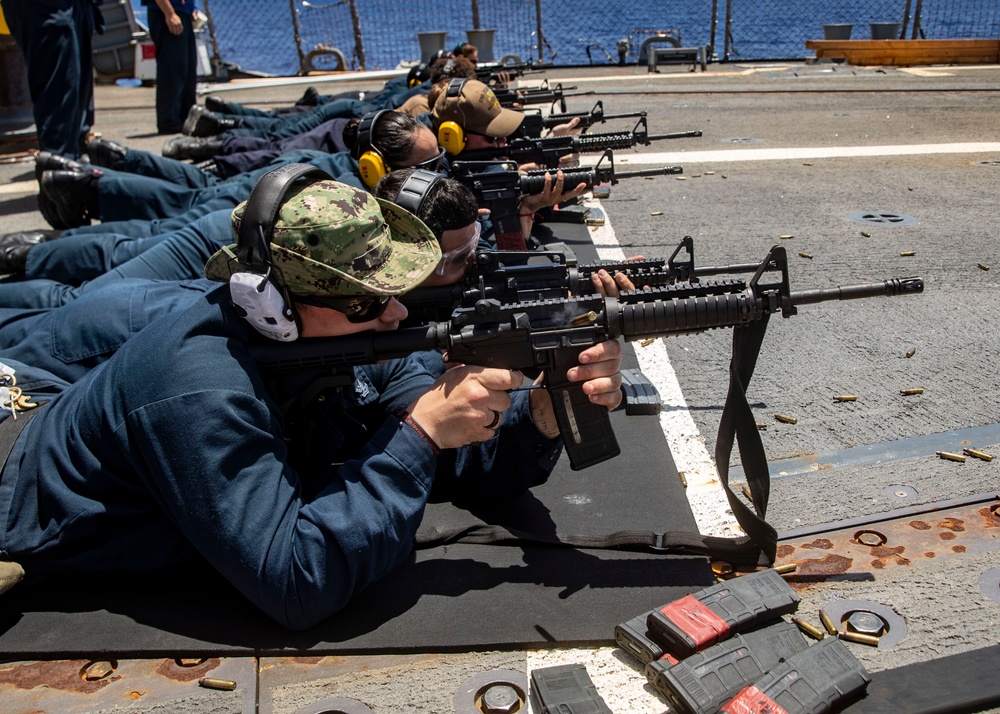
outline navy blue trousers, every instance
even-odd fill
[[[197,64],[196,42],[190,13],[177,13],[183,24],[183,32],[179,35],[174,35],[169,32],[164,14],[155,3],[150,3],[147,8],[149,30],[156,49],[156,119],[158,132],[163,134],[180,132],[189,110],[196,100]]]
[[[3,11],[12,36],[24,55],[27,67],[29,91],[32,100],[39,148],[75,159],[81,158],[81,138],[88,133],[94,122],[92,35],[101,16],[96,4],[88,0],[3,0]]]

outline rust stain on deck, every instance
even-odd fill
[[[828,550],[833,548],[833,543],[829,539],[821,538],[808,543],[800,545],[804,549],[821,549]]]
[[[89,681],[84,679],[81,674],[82,669],[88,664],[90,660],[65,660],[47,662],[41,661],[18,665],[7,669],[0,669],[0,684],[9,684],[19,689],[28,690],[41,687],[63,691],[89,694],[100,690],[113,681],[119,680],[122,676],[110,676],[99,680]]]
[[[156,669],[156,673],[169,679],[182,682],[193,681],[204,677],[211,671],[218,667],[221,663],[220,658],[209,658],[199,664],[191,667],[184,667],[180,666],[172,659],[164,660]]]

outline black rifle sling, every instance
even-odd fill
[[[599,536],[571,535],[542,535],[495,525],[478,525],[447,530],[437,529],[418,534],[415,544],[417,548],[429,548],[450,543],[491,544],[508,545],[533,544],[594,549],[637,549],[676,554],[701,555],[739,565],[773,564],[776,552],[777,532],[764,519],[769,492],[769,472],[762,441],[746,396],[746,387],[752,376],[768,321],[767,314],[761,319],[734,328],[733,353],[730,368],[730,384],[718,431],[715,458],[721,482],[736,519],[747,535],[737,538],[707,536],[694,532],[674,531],[658,532],[625,530]],[[747,507],[733,492],[729,484],[729,460],[735,440],[738,444],[744,470],[753,499],[754,509]]]

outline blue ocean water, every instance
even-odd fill
[[[823,37],[823,23],[854,23],[852,39],[868,39],[871,22],[900,22],[909,38],[914,24],[904,14],[917,3],[897,0],[730,0],[731,14],[727,25],[725,0],[701,0],[620,1],[612,0],[478,0],[480,27],[495,29],[493,47],[495,59],[510,56],[525,60],[542,58],[557,65],[609,64],[618,62],[617,42],[622,39],[629,40],[628,62],[635,62],[643,40],[659,30],[679,34],[683,46],[712,45],[717,58],[732,61],[803,59],[809,55],[804,42]],[[209,0],[220,58],[252,71],[289,76],[299,71],[301,56],[320,46],[339,48],[351,68],[392,69],[402,61],[420,59],[421,51],[417,32],[446,32],[444,47],[450,48],[466,39],[466,30],[473,28],[472,0],[408,0],[403,11],[398,0],[355,0],[360,37],[356,36],[348,0],[294,0],[300,42],[297,46],[290,4],[275,0]],[[921,35],[928,38],[994,38],[1000,35],[1000,3],[995,0],[922,0]],[[131,0],[138,20],[145,23],[146,11],[139,0]],[[542,40],[538,35],[537,7],[541,8]],[[318,58],[313,65],[322,70],[324,59]]]

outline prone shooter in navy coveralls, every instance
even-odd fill
[[[180,279],[197,277],[205,260],[229,238],[229,214],[233,207],[248,196],[256,180],[276,165],[288,162],[304,162],[316,166],[338,180],[361,187],[357,160],[346,152],[332,155],[319,152],[302,151],[285,154],[269,168],[198,191],[174,185],[169,197],[201,198],[191,209],[162,219],[107,222],[66,231],[60,239],[18,246],[16,233],[1,237],[0,272],[22,272],[29,281],[0,285],[0,307],[27,308],[55,307],[77,297],[85,287],[83,282],[127,278]],[[411,117],[388,111],[372,127],[371,142],[390,169],[426,163],[441,156],[432,132]],[[108,189],[103,198],[110,201],[132,186],[137,188],[154,188],[164,182],[128,180],[124,174],[110,173],[99,181]],[[164,198],[160,203],[144,192],[147,203],[165,210],[171,203]]]
[[[398,360],[354,369],[354,388],[329,394],[297,419],[308,421],[315,437],[309,440],[280,406],[290,394],[264,381],[249,350],[266,339],[234,308],[228,286],[220,286],[186,310],[162,317],[127,342],[113,357],[34,412],[15,441],[0,480],[0,549],[31,578],[50,573],[115,569],[148,572],[199,553],[260,609],[289,629],[307,628],[342,608],[356,592],[390,572],[409,554],[436,472],[442,472],[467,494],[516,494],[546,478],[549,469],[538,464],[535,447],[550,448],[555,434],[535,426],[553,415],[544,389],[508,394],[522,377],[506,370],[457,366],[435,380],[417,359]],[[331,181],[293,190],[285,199],[270,238],[270,275],[290,297],[301,339],[396,327],[406,310],[394,299],[432,271],[442,255],[432,235],[417,219],[358,190]],[[611,408],[620,403],[620,348],[608,341],[583,352],[583,363],[568,373],[599,403]],[[235,260],[234,246],[217,254],[205,269],[208,276],[222,281],[249,268]],[[32,370],[21,367],[19,385],[30,395]]]

